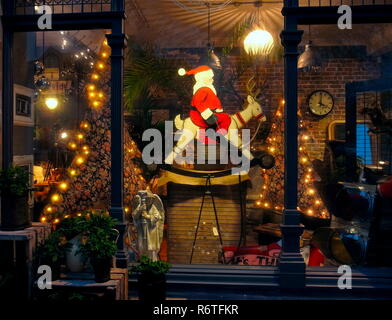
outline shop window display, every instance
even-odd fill
[[[282,245],[281,225],[284,209],[284,119],[286,103],[283,98],[283,59],[278,37],[281,27],[260,26],[260,17],[237,19],[230,30],[217,31],[215,46],[211,32],[205,45],[184,43],[174,37],[152,35],[148,41],[140,36],[130,37],[124,77],[124,100],[126,111],[124,130],[124,208],[128,225],[125,239],[130,263],[136,262],[143,254],[175,264],[196,264],[278,266]],[[382,63],[367,51],[370,44],[365,41],[321,41],[323,34],[330,35],[329,31],[312,25],[312,34],[320,34],[312,49],[318,51],[321,64],[299,72],[298,106],[298,209],[305,229],[301,236],[301,251],[307,266],[368,265],[386,265],[390,264],[388,238],[391,162],[391,89],[366,89],[365,82],[382,78]],[[17,115],[31,115],[31,110],[36,109],[34,136],[34,219],[57,224],[71,216],[83,215],[92,210],[107,210],[109,206],[110,180],[110,104],[109,100],[110,62],[110,48],[104,40],[104,31],[97,31],[97,41],[82,45],[75,34],[56,31],[56,38],[47,34],[47,39],[62,39],[55,45],[39,34],[34,36],[39,54],[31,62],[34,68],[31,78],[36,95],[32,101],[17,96]],[[145,134],[149,130],[161,133],[161,155],[150,153],[154,161],[147,162],[144,156],[151,145]],[[352,109],[346,100],[347,83],[363,82],[364,89],[355,91],[355,118],[346,117],[346,111]],[[251,43],[255,27],[265,38],[263,43]],[[300,53],[312,37],[307,26],[302,26],[305,31]],[[348,120],[355,129],[355,136],[347,136]],[[182,133],[166,132],[169,125]],[[212,128],[213,138],[207,136],[207,130]],[[192,29],[192,20],[187,20],[188,29]],[[236,150],[235,156],[226,150],[232,148]],[[355,169],[350,176],[349,165]],[[173,136],[178,138],[171,146]]]
[[[144,182],[141,174],[129,195],[126,211],[135,213],[132,194],[145,189],[149,180],[152,191],[162,197],[166,213],[162,221],[160,241],[155,258],[165,259],[173,263],[201,263],[276,266],[279,262],[281,243],[280,225],[283,208],[283,146],[283,120],[285,101],[277,95],[271,99],[277,89],[267,85],[270,73],[282,67],[278,52],[273,59],[253,60],[247,67],[246,81],[240,91],[244,104],[244,111],[239,114],[234,105],[225,110],[230,95],[217,91],[223,87],[217,81],[232,81],[234,85],[238,79],[223,80],[229,64],[223,64],[223,68],[215,69],[199,61],[190,63],[170,54],[170,50],[153,48],[141,43],[130,50],[130,54],[139,57],[128,65],[126,76],[126,100],[130,113],[130,143],[125,145],[127,165],[127,154],[132,153],[141,173],[149,173]],[[333,93],[315,88],[304,100],[300,114],[298,207],[305,230],[301,238],[302,252],[308,266],[336,265],[341,263],[360,264],[365,259],[370,221],[365,224],[346,220],[348,215],[355,215],[361,207],[363,194],[353,186],[344,183],[344,162],[336,152],[334,143],[344,142],[344,120],[335,120],[328,147],[331,163],[325,164],[318,161],[320,147],[314,141],[315,130],[312,126],[320,116],[326,118],[333,115],[340,102]],[[107,72],[101,65],[106,61],[102,58],[96,65],[100,73],[91,73],[91,83],[86,82],[85,92],[92,106],[85,114],[75,139],[67,143],[71,151],[81,147],[82,153],[76,153],[66,172],[75,180],[59,179],[60,192],[52,193],[43,211],[53,215],[53,221],[58,223],[66,211],[79,214],[92,206],[88,204],[91,199],[97,204],[103,195],[104,185],[103,180],[91,189],[83,188],[83,184],[93,178],[96,170],[103,174],[103,169],[97,169],[89,159],[90,150],[88,140],[98,147],[106,140],[99,137],[108,120],[108,114],[98,96],[105,90],[98,85]],[[253,135],[263,136],[251,143],[250,153],[245,155],[249,160],[252,173],[238,176],[221,174],[234,166],[228,163],[198,164],[197,157],[204,154],[207,160],[210,146],[223,146],[206,137],[202,142],[200,129],[207,129],[216,123],[216,132],[231,130],[231,125],[251,127]],[[145,165],[140,151],[149,144],[138,135],[151,127],[158,128],[174,118],[176,129],[194,129],[196,133],[180,145],[174,145],[171,153],[164,159],[166,164],[155,166]],[[388,161],[379,160],[381,152],[375,139],[367,135],[373,128],[372,120],[358,117],[356,146],[358,159],[362,165],[370,166]],[[130,227],[126,240],[131,258],[136,260],[144,250],[138,237],[145,237],[136,218],[129,215]],[[135,88],[137,71],[146,75],[153,70],[136,68],[136,63],[142,64],[146,54],[157,63],[150,66],[157,73],[164,71],[163,80],[147,83],[145,89]],[[151,111],[160,108],[167,94],[179,97],[178,108],[164,115]],[[331,102],[330,110],[321,116],[312,104],[312,100],[321,98]],[[196,155],[196,161],[174,162],[175,155]],[[326,239],[337,242],[338,251],[343,257],[335,257]],[[335,203],[331,205],[329,189],[333,184],[337,190]],[[97,149],[101,163],[109,149],[105,147]],[[207,106],[203,104],[209,93],[214,101]],[[353,200],[360,201],[354,209],[346,206]],[[336,172],[330,175],[323,172],[325,165]],[[299,77],[314,77],[318,75],[302,73]],[[249,122],[253,117],[264,122]],[[43,214],[41,220],[46,220],[51,215]],[[161,120],[154,124],[153,114]],[[209,179],[201,175],[210,171]],[[223,132],[223,138],[233,143]],[[106,54],[102,48],[97,55]],[[358,228],[363,231],[358,239]],[[261,163],[265,161],[272,160],[271,164]],[[252,203],[252,193],[257,195]],[[276,107],[269,104],[272,99]],[[211,80],[214,85],[205,84]],[[369,212],[363,209],[363,216]],[[95,167],[95,172],[87,173]]]

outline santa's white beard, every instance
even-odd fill
[[[202,81],[197,81],[193,87],[193,94],[195,94],[196,93],[198,89],[205,87],[210,88],[216,95],[217,93],[215,88],[212,84],[208,84]]]

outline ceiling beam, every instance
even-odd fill
[[[10,15],[12,16],[4,15],[2,18],[3,24],[9,28],[14,32],[26,32],[49,31],[78,30],[110,29],[112,29],[113,25],[122,19],[125,19],[125,12],[102,12],[80,13],[54,14],[52,16],[52,29],[47,29],[43,30],[38,28],[38,24],[37,22],[40,16],[36,15]]]
[[[320,7],[284,7],[282,10],[282,15],[296,18],[299,25],[333,25],[333,24],[337,25],[338,19],[342,16],[338,12],[338,6],[322,6]],[[392,20],[392,5],[364,5],[362,6],[351,6],[352,12],[352,23],[355,24],[384,23],[390,23]]]

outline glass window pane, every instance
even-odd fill
[[[308,266],[335,266],[343,264],[366,266],[371,265],[386,266],[390,260],[387,242],[380,243],[380,237],[385,237],[392,232],[384,223],[390,218],[385,208],[390,208],[390,200],[379,192],[388,188],[391,173],[390,169],[391,157],[390,130],[388,126],[391,118],[390,108],[392,87],[387,79],[390,61],[382,48],[387,44],[376,37],[376,31],[382,34],[389,34],[390,26],[385,24],[369,25],[359,27],[354,24],[353,29],[336,31],[336,27],[317,25],[301,27],[305,30],[303,39],[300,60],[313,65],[317,59],[319,65],[315,68],[301,71],[299,75],[299,95],[301,118],[309,136],[305,147],[317,176],[314,186],[328,212],[329,222],[323,225],[311,224],[316,221],[314,216],[308,214],[304,220],[305,230],[311,235],[307,242],[303,234],[303,248]],[[366,38],[362,37],[364,30],[370,35]],[[304,184],[300,183],[299,189],[304,189]],[[305,47],[312,40],[311,46]]]

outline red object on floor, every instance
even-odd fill
[[[237,246],[231,246],[223,247],[224,257],[225,263],[231,263],[241,265],[276,265],[278,261],[281,250],[281,246],[277,243],[273,243],[266,246],[247,246],[238,248]]]
[[[385,198],[392,198],[392,177],[391,177],[386,181],[388,182],[383,183],[378,185],[378,190],[381,196]]]
[[[312,247],[311,246],[310,251],[308,265],[309,266],[323,266],[325,262],[325,257],[321,251],[318,248]]]

